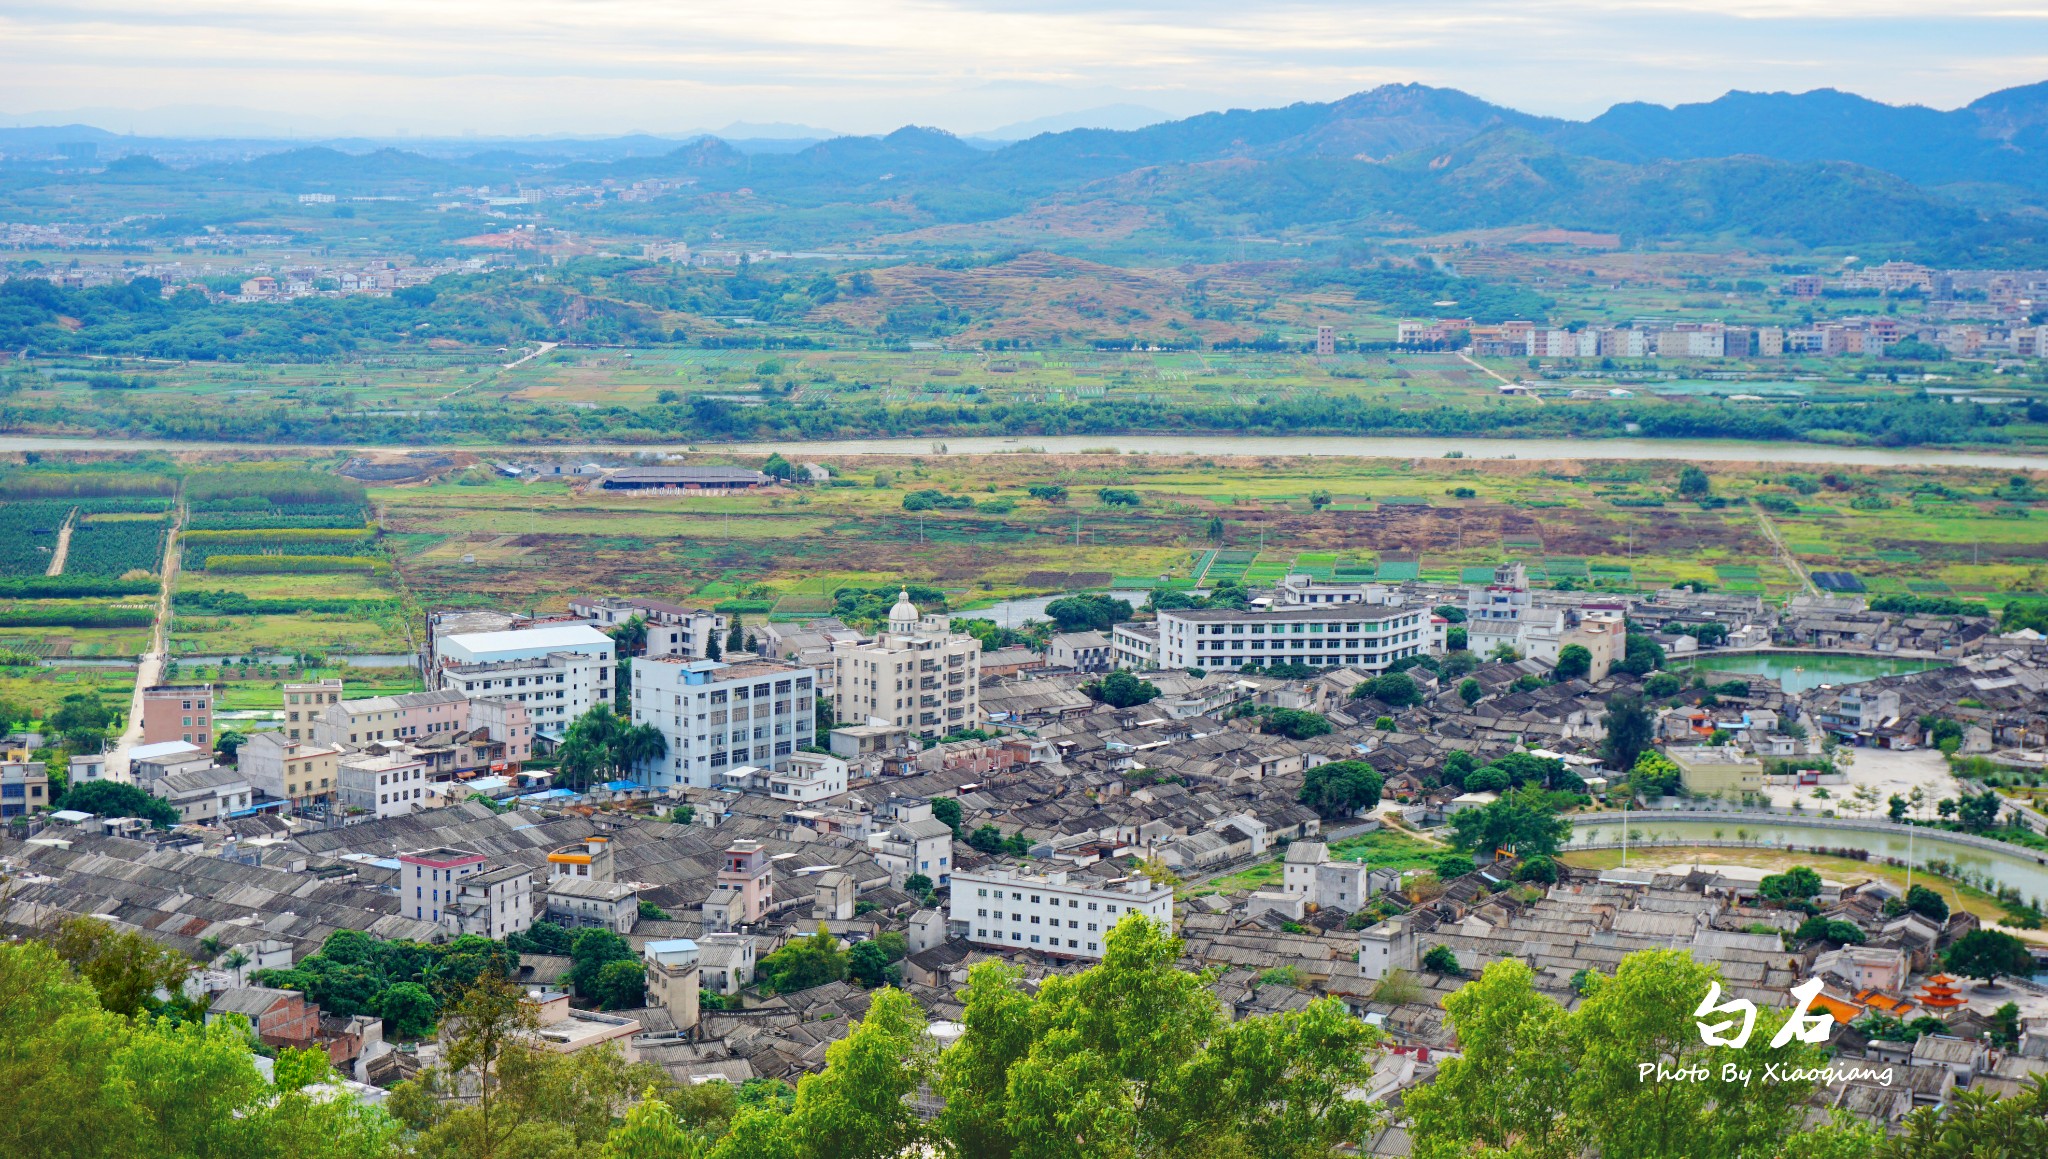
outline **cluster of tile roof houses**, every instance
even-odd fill
[[[205,948],[240,948],[260,966],[295,962],[340,928],[420,940],[510,932],[494,913],[616,929],[644,954],[650,978],[649,1006],[600,1016],[537,988],[549,1040],[566,1050],[609,1041],[687,1081],[793,1075],[822,1066],[824,1049],[865,1009],[866,993],[845,983],[745,1002],[745,1010],[701,1010],[698,991],[741,992],[762,955],[820,924],[848,943],[903,932],[902,982],[938,1020],[957,1018],[966,967],[995,954],[1023,963],[1029,978],[1080,968],[1099,955],[1099,933],[1130,909],[1177,923],[1188,965],[1221,967],[1212,990],[1236,1014],[1282,1009],[1334,993],[1400,1045],[1375,1083],[1381,1096],[1432,1076],[1431,1053],[1456,1048],[1436,1002],[1453,982],[1420,972],[1417,995],[1382,1002],[1380,978],[1442,945],[1471,967],[1510,952],[1537,965],[1545,988],[1566,1003],[1578,969],[1608,969],[1630,948],[1679,946],[1719,966],[1736,994],[1779,1005],[1790,982],[1818,973],[1839,1012],[1918,1010],[1909,980],[1972,921],[1884,917],[1881,881],[1829,882],[1825,910],[1869,931],[1865,947],[1789,949],[1757,927],[1784,928],[1788,914],[1755,906],[1756,880],[1739,872],[1571,874],[1546,892],[1506,890],[1506,863],[1421,891],[1399,873],[1332,859],[1323,841],[1381,825],[1378,816],[1328,821],[1296,800],[1308,769],[1333,760],[1363,759],[1383,774],[1396,819],[1427,828],[1466,803],[1436,775],[1453,749],[1484,758],[1533,747],[1563,758],[1593,786],[1606,699],[1641,684],[1625,671],[1555,682],[1542,659],[1480,663],[1476,704],[1424,668],[1412,668],[1421,703],[1397,706],[1352,693],[1372,672],[1361,663],[1297,680],[1234,672],[1150,671],[1159,697],[1135,708],[1108,708],[1082,691],[1088,671],[981,655],[973,719],[997,736],[920,743],[916,708],[831,733],[832,755],[797,753],[713,778],[651,776],[576,793],[473,778],[464,788],[505,799],[493,806],[442,793],[425,806],[341,816],[284,809],[218,814],[168,832],[77,816],[0,836],[12,889],[0,904],[0,926],[27,933],[60,913],[100,915],[204,960],[192,983],[278,1043],[318,1042],[363,1078],[390,1080],[432,1053],[393,1055],[376,1026],[325,1017],[290,994],[252,985]],[[1693,693],[1659,723],[1673,740],[1724,727],[1752,754],[1798,743],[1779,723],[1803,719],[1865,744],[1909,743],[1917,713],[1932,706],[1964,723],[1983,750],[2048,748],[2048,644],[1985,632],[1951,648],[1954,666],[1793,697],[1761,677],[1705,706]],[[1829,1087],[1826,1102],[1889,1121],[1962,1085],[2000,1091],[2048,1065],[2048,1018],[2030,1022],[2019,1051],[1990,1051],[1979,1015],[1944,1013],[1952,1032],[1903,1049],[1844,1031],[1837,1047],[1904,1064],[1905,1085]],[[818,659],[890,651],[943,657],[944,631],[912,610],[872,640],[833,622],[779,626],[756,644],[784,667],[812,672],[822,696],[861,671]],[[1269,861],[1285,852],[1282,888],[1177,901],[1133,874],[1132,858],[1149,857],[1188,877]],[[1684,603],[1626,609],[1638,622],[1723,620],[1741,628],[1777,628],[1753,600],[1660,592]],[[1250,704],[1321,712],[1333,731],[1304,741],[1268,735],[1233,710]],[[1022,857],[979,852],[931,815],[938,798],[959,801],[963,834],[989,824],[1029,846]],[[323,692],[317,715],[363,732],[372,709]],[[567,960],[524,954],[520,978],[540,989],[566,973]],[[679,637],[722,627],[665,604]],[[1541,592],[1528,615],[1536,636],[1579,621],[1545,618]],[[693,642],[650,639],[687,667]],[[441,621],[443,640],[476,635],[476,622]],[[912,876],[926,877],[947,900],[907,892]],[[1093,658],[1100,637],[1069,642],[1068,656]],[[678,803],[694,807],[691,824],[659,820]],[[409,738],[358,743],[397,751]],[[642,919],[643,899],[672,916]],[[1280,969],[1299,986],[1265,984]],[[1398,1151],[1398,1129],[1376,1145]]]

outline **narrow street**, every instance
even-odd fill
[[[141,739],[144,689],[161,682],[167,656],[172,599],[175,589],[180,556],[179,535],[187,514],[181,498],[176,504],[160,570],[161,582],[157,600],[158,604],[149,650],[140,658],[126,726],[108,753],[107,774],[114,780],[131,781],[128,753]]]

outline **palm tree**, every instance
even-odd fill
[[[616,764],[621,768],[639,770],[649,763],[657,763],[667,756],[668,748],[665,736],[655,726],[644,724],[625,729],[619,736],[616,746]]]
[[[243,951],[238,946],[228,952],[221,960],[221,965],[234,975],[237,986],[243,985],[244,979],[242,970],[253,960]]]

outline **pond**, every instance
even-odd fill
[[[1785,846],[1866,849],[1873,859],[1891,859],[1924,867],[1931,857],[1977,874],[1987,875],[1998,884],[2016,887],[2026,898],[2048,900],[2048,854],[2016,846],[1992,849],[1950,840],[1940,831],[1901,827],[1837,828],[1747,817],[1726,817],[1715,819],[1668,818],[1655,813],[1633,813],[1627,821],[1631,844],[1640,838],[1666,847],[1687,842],[1752,841],[1764,848]],[[1621,841],[1622,820],[1604,815],[1601,820],[1573,818],[1573,833],[1565,852],[1588,843]]]
[[[1844,685],[1892,675],[1922,671],[1947,666],[1942,661],[1895,657],[1789,652],[1755,652],[1698,656],[1674,667],[1744,675],[1759,675],[1778,681],[1786,693],[1799,693],[1825,685]]]

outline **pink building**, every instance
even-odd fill
[[[738,891],[740,902],[736,916],[743,923],[757,923],[765,918],[772,896],[772,865],[760,842],[752,840],[738,840],[726,850],[724,863],[717,876],[716,889],[720,891]]]
[[[211,721],[213,689],[210,685],[159,685],[146,688],[143,695],[142,741],[144,745],[173,741],[182,741],[210,750],[214,741]]]

